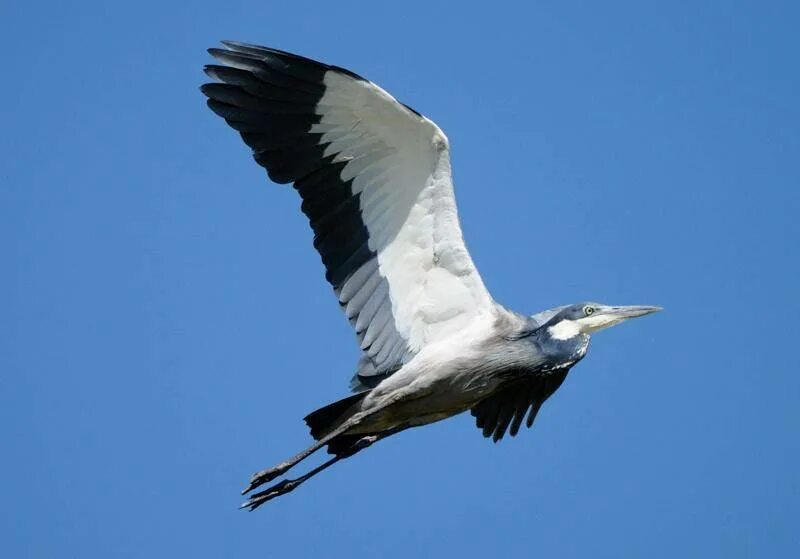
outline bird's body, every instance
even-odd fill
[[[554,340],[546,328],[538,328],[533,320],[509,312],[498,305],[497,314],[493,322],[480,321],[464,331],[425,348],[397,372],[380,383],[366,395],[358,410],[367,411],[398,395],[403,395],[401,399],[354,429],[351,433],[370,433],[402,427],[424,425],[468,410],[497,391],[499,387],[518,381],[532,380],[560,369],[567,369],[582,359],[588,347],[589,337],[583,334],[566,340]]]
[[[210,108],[237,130],[274,182],[294,184],[315,234],[314,242],[343,311],[353,327],[362,353],[351,384],[356,394],[314,411],[305,418],[316,441],[312,446],[283,463],[254,475],[246,492],[277,477],[325,445],[335,457],[296,480],[286,480],[254,495],[244,504],[251,509],[294,488],[318,472],[389,435],[471,410],[484,435],[498,441],[507,432],[516,435],[524,419],[529,428],[541,405],[560,385],[570,368],[586,355],[591,333],[629,318],[653,312],[657,307],[610,307],[591,302],[561,307],[530,316],[518,314],[495,302],[487,291],[463,243],[452,186],[448,139],[434,123],[397,101],[378,86],[346,70],[273,49],[226,41],[227,50],[211,48],[210,53],[223,64],[206,66],[207,74],[220,82],[203,86]]]

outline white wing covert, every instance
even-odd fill
[[[452,186],[448,141],[437,125],[399,102],[380,87],[348,71],[274,49],[225,41],[226,48],[208,50],[222,64],[206,66],[206,73],[219,82],[202,86],[210,108],[237,130],[275,183],[293,183],[303,199],[301,208],[308,217],[315,234],[314,241],[343,310],[355,330],[363,354],[358,366],[356,389],[394,372],[425,345],[455,334],[478,317],[493,312],[493,303],[463,243]]]

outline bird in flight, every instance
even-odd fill
[[[305,419],[315,443],[274,467],[255,473],[242,494],[252,493],[242,507],[252,510],[275,497],[286,494],[317,473],[391,435],[470,410],[484,436],[498,441],[507,433],[516,436],[523,422],[530,428],[543,402],[561,385],[570,369],[586,355],[591,334],[620,322],[661,310],[653,306],[611,306],[590,302],[567,305],[528,316],[506,309],[491,298],[464,244],[453,191],[448,139],[438,126],[373,83],[348,70],[275,49],[224,40],[224,48],[208,49],[217,64],[207,65],[204,72],[216,82],[201,86],[211,110],[237,130],[273,183],[292,183],[302,199],[301,208],[314,231],[314,244],[342,310],[355,331],[361,354],[351,384],[353,394],[310,413]],[[286,479],[256,493],[250,492],[277,478],[324,446],[333,457],[296,479]]]

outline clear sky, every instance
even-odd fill
[[[0,540],[4,557],[800,557],[800,362],[798,358],[800,166],[800,13],[797,2],[487,2],[474,7],[425,1],[372,5],[362,2],[21,2],[0,3],[0,41],[4,54],[0,99],[0,255],[0,434],[2,438]],[[440,124],[450,138],[458,200],[467,243],[495,299],[523,313],[588,299],[614,304],[658,304],[667,310],[597,335],[586,358],[544,407],[533,430],[495,445],[482,438],[468,414],[388,440],[252,514],[235,510],[248,474],[291,455],[310,442],[301,418],[312,409],[345,395],[357,353],[352,333],[336,307],[293,189],[269,183],[238,137],[207,109],[200,91],[205,51],[221,38],[261,43],[351,68]]]

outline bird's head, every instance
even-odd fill
[[[662,310],[659,306],[610,306],[592,302],[585,302],[568,306],[562,309],[548,321],[547,326],[549,333],[556,339],[569,339],[579,334],[591,334],[630,319],[642,316]]]

